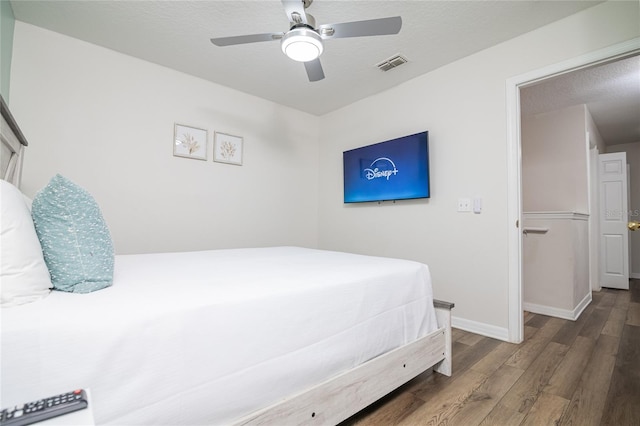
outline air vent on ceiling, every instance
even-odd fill
[[[397,54],[381,62],[376,65],[381,71],[388,71],[399,66],[408,62],[408,61],[403,55]]]

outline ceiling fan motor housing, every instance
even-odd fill
[[[321,36],[312,28],[306,25],[298,25],[293,28],[282,37],[281,44],[281,49],[288,57],[296,61],[303,62],[311,61],[316,59],[323,53],[323,45]]]

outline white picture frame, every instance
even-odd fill
[[[208,132],[207,130],[176,123],[174,127],[173,152],[173,156],[202,160],[207,160]]]
[[[219,132],[215,132],[214,137],[214,148],[213,161],[230,164],[238,165],[242,165],[243,157],[243,139],[242,137]]]

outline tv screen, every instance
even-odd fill
[[[415,134],[343,152],[344,182],[344,202],[349,203],[426,198],[430,198],[429,172],[428,131]]]

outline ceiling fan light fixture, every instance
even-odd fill
[[[295,28],[284,35],[281,42],[281,46],[283,53],[293,60],[300,62],[308,62],[316,59],[323,53],[323,48],[322,39],[318,33],[311,29],[307,28]]]

